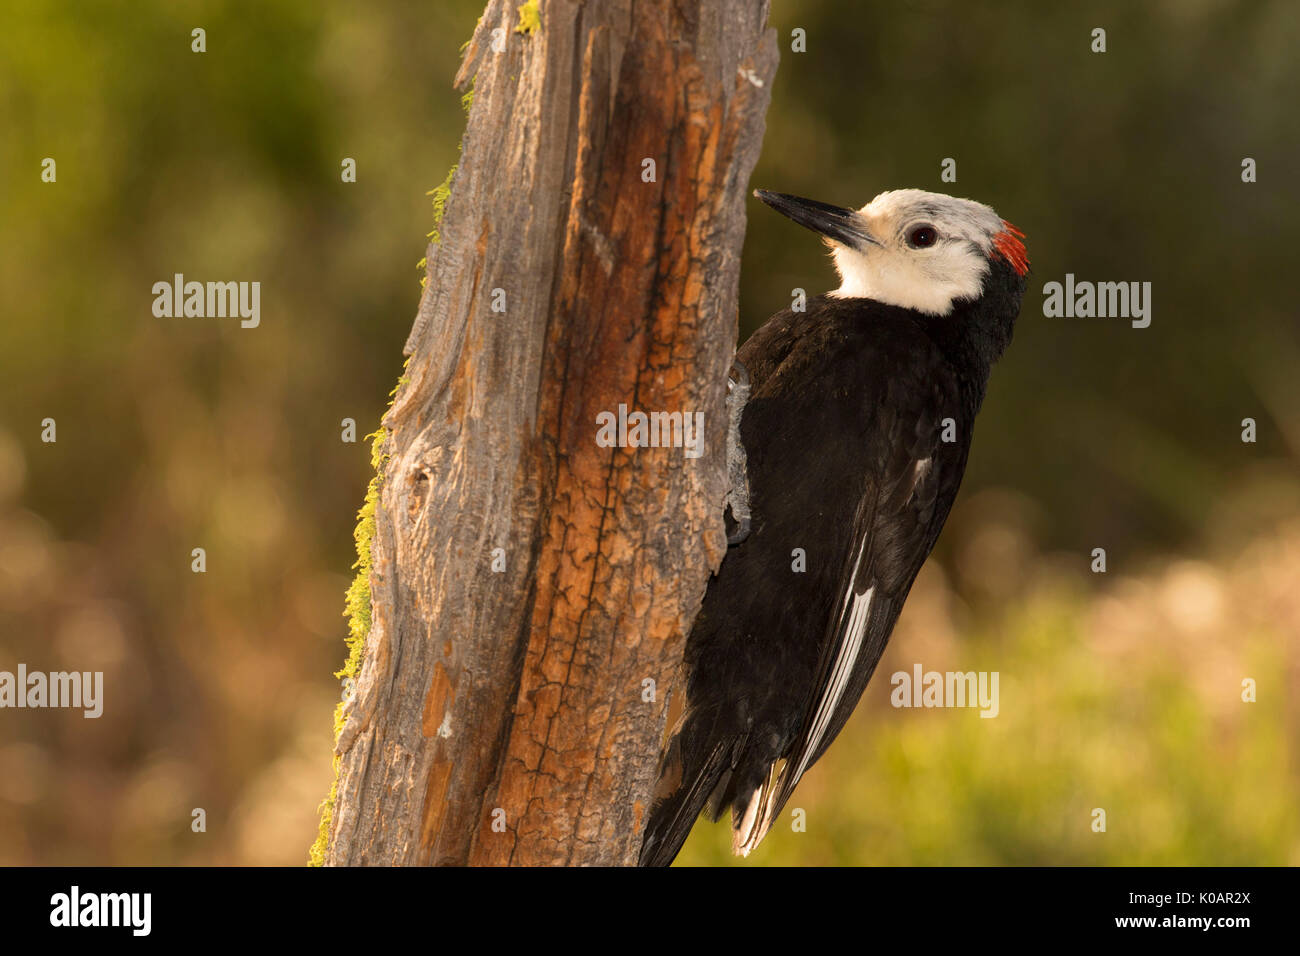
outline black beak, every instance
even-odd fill
[[[754,196],[797,223],[830,239],[855,249],[862,250],[868,245],[881,245],[866,230],[864,222],[856,211],[804,198],[756,189]]]

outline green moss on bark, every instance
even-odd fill
[[[384,463],[387,457],[382,451],[388,433],[382,426],[366,438],[371,438],[371,462],[377,473],[370,480],[354,533],[357,556],[353,566],[357,573],[346,593],[344,616],[348,619],[348,634],[345,640],[348,652],[344,665],[334,676],[346,682],[356,680],[360,671],[365,640],[372,624],[370,578],[375,520]],[[329,845],[329,836],[337,794],[339,759],[337,753],[333,759],[334,778],[327,796],[319,808],[321,816],[317,838],[310,850],[309,862],[310,866],[323,866]],[[334,711],[334,741],[338,741],[345,722],[345,701],[340,701]],[[394,396],[406,379],[404,374],[389,396]]]
[[[348,619],[347,657],[343,666],[334,676],[346,682],[356,680],[360,672],[365,641],[372,623],[370,577],[375,521],[384,463],[388,457],[383,450],[388,435],[382,424],[379,429],[366,437],[372,439],[371,461],[376,473],[370,480],[354,533],[357,557],[353,567],[357,572],[346,593],[344,616]],[[323,866],[329,847],[329,839],[338,788],[339,757],[336,753],[333,759],[334,778],[328,794],[319,807],[321,817],[317,837],[310,850],[309,866]],[[435,244],[440,242],[439,226],[449,197],[458,164],[452,166],[442,184],[425,194],[432,197],[434,226],[426,236]],[[337,744],[346,721],[344,700],[339,702],[334,711],[334,739]],[[396,385],[390,393],[390,408],[398,391],[407,381],[405,370],[410,360],[409,356]],[[472,104],[474,91],[472,86],[461,98],[462,109],[468,114]],[[418,264],[418,269],[426,270],[426,256]],[[421,276],[421,288],[425,285],[426,277]]]
[[[536,32],[540,27],[540,18],[537,0],[529,0],[518,7],[519,23],[515,28],[515,32],[528,36]]]

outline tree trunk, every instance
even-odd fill
[[[474,99],[439,242],[429,247],[426,288],[408,345],[408,376],[388,414],[370,579],[372,619],[352,710],[340,739],[338,791],[327,861],[333,864],[627,864],[635,862],[662,740],[669,690],[677,689],[684,638],[724,551],[726,378],[735,347],[738,275],[748,178],[758,154],[777,52],[764,0],[541,1],[539,29],[527,30],[528,4],[491,0],[465,54],[457,85],[474,82]],[[677,447],[606,447],[597,441],[599,414],[637,411],[703,413],[702,455]]]

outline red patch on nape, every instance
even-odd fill
[[[1006,220],[1002,220],[1003,230],[994,236],[993,243],[996,252],[1004,258],[1021,277],[1028,273],[1029,263],[1026,249],[1023,240],[1025,234]]]

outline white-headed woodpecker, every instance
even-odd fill
[[[731,449],[733,544],[711,584],[687,642],[685,710],[666,748],[640,857],[641,865],[667,865],[674,859],[703,808],[714,818],[731,808],[734,852],[745,856],[761,842],[803,775],[830,746],[856,705],[882,654],[915,577],[935,544],[959,487],[992,364],[1010,344],[1029,265],[1021,233],[984,204],[915,189],[884,192],[858,211],[759,190],[756,197],[824,238],[842,280],[839,289],[773,315],[739,350],[734,392],[750,394],[737,406],[739,448]],[[807,565],[798,571],[799,548]]]

